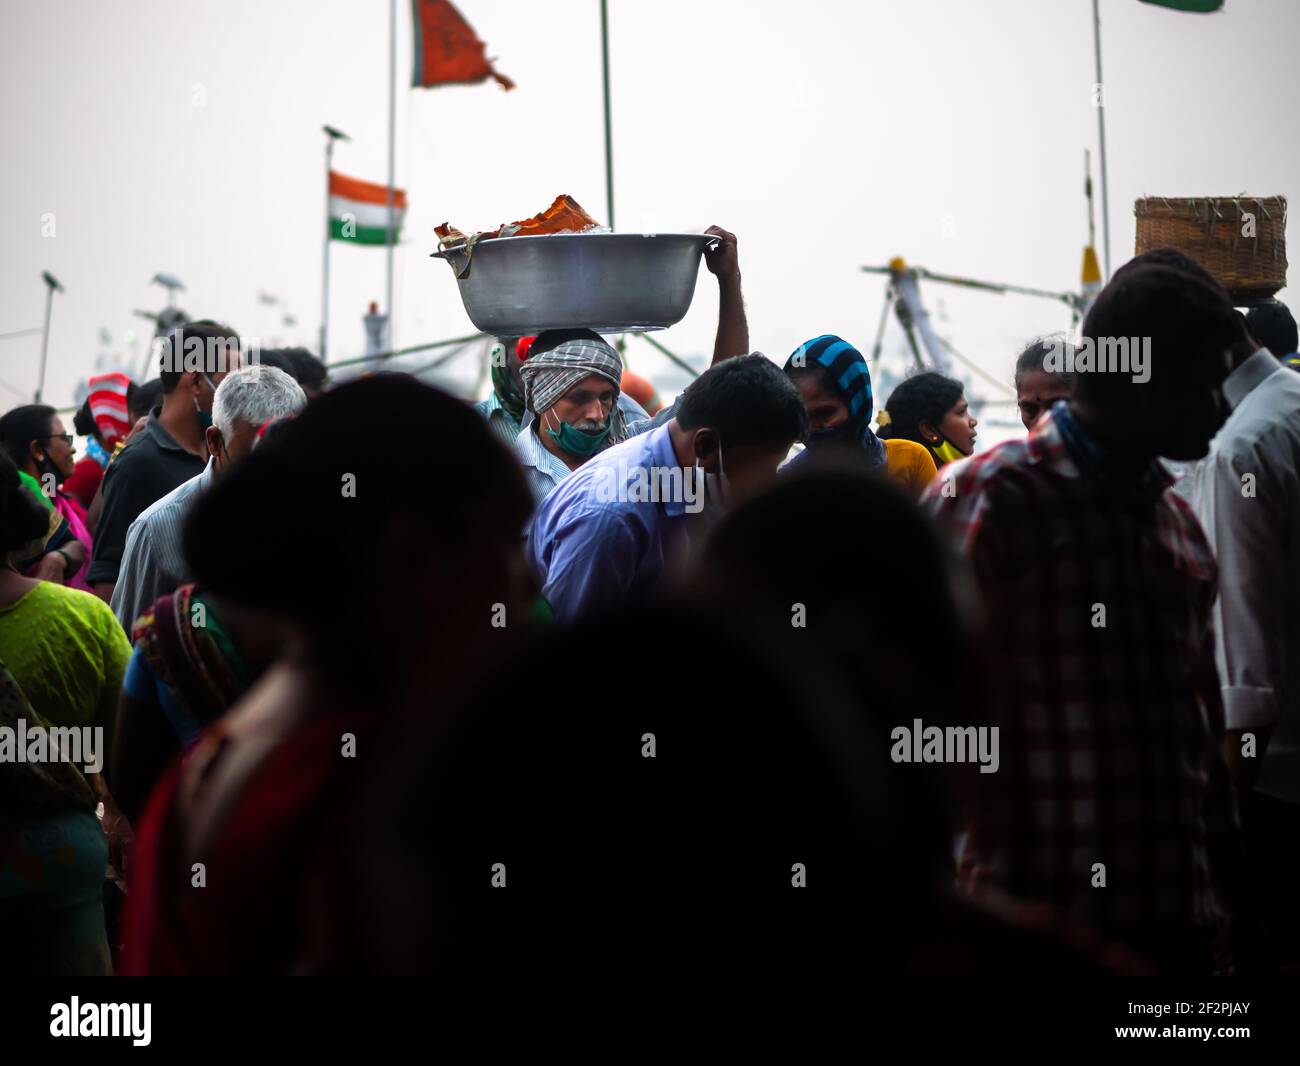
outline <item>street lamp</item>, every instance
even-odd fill
[[[37,387],[35,392],[34,403],[41,404],[47,362],[48,344],[53,295],[55,291],[63,292],[64,288],[58,280],[49,272],[42,272],[42,278],[47,287],[47,299],[42,337],[41,359]]]

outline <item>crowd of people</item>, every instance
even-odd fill
[[[1300,390],[1295,323],[1281,303],[1239,313],[1216,280],[1177,251],[1149,252],[1120,268],[1086,314],[1080,342],[1149,338],[1150,375],[1058,369],[1064,337],[1033,341],[1016,360],[1014,387],[1027,435],[976,454],[977,424],[961,383],[929,369],[909,376],[879,405],[867,360],[847,338],[818,333],[780,363],[750,349],[735,237],[714,227],[719,316],[712,364],[669,404],[631,395],[620,350],[588,329],[499,338],[488,399],[473,406],[404,374],[376,373],[338,384],[302,349],[228,361],[234,329],[209,320],[182,327],[205,353],[199,366],[180,359],[181,333],[164,338],[155,382],[100,374],[73,422],[86,455],[54,408],[27,404],[0,417],[0,728],[92,727],[104,738],[101,761],[0,759],[0,924],[24,974],[445,973],[521,965],[654,969],[698,961],[730,973],[805,965],[908,974],[1276,974],[1300,964]]]

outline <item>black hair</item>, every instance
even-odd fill
[[[26,546],[46,533],[49,521],[48,512],[18,475],[18,468],[6,450],[0,450],[0,550],[6,554]]]
[[[98,427],[95,423],[91,411],[88,397],[77,410],[73,418],[73,424],[74,432],[81,436],[90,437],[103,444],[102,437]]]
[[[1053,339],[1045,337],[1032,341],[1018,356],[1015,368],[1014,381],[1017,389],[1024,374],[1031,371],[1041,371],[1051,376],[1067,388],[1073,387],[1074,373],[1062,370],[1050,370],[1045,366],[1048,356],[1055,352],[1067,358],[1076,352],[1074,346],[1062,339]]]
[[[160,380],[163,393],[171,394],[188,367],[197,362],[207,374],[223,373],[233,368],[226,362],[229,348],[239,349],[241,337],[230,327],[208,319],[187,323],[165,335],[160,345]],[[203,342],[197,359],[189,344],[192,337]]]
[[[328,374],[326,366],[305,347],[291,347],[279,350],[291,363],[293,368],[291,374],[302,387],[322,388],[327,384]]]
[[[51,422],[56,413],[53,407],[41,404],[30,404],[13,408],[0,419],[0,447],[20,470],[26,466],[29,456],[29,446],[32,441],[46,441],[51,431]]]
[[[800,394],[784,371],[761,353],[727,359],[713,366],[689,385],[678,402],[676,420],[683,429],[711,428],[717,432],[723,447],[791,444],[806,437],[807,418]]]
[[[128,415],[132,424],[140,418],[149,415],[153,409],[158,404],[163,393],[163,386],[160,378],[154,378],[139,384],[132,383],[128,388],[127,403]]]
[[[183,530],[183,551],[198,579],[215,593],[243,606],[274,611],[301,621],[322,647],[351,639],[366,622],[358,616],[373,580],[373,563],[392,521],[407,516],[428,520],[446,542],[429,544],[429,551],[452,554],[487,500],[493,500],[521,527],[532,505],[519,465],[470,406],[407,375],[384,373],[349,382],[323,394],[197,499]],[[303,527],[329,533],[302,539],[291,567],[277,553],[241,548],[260,515],[292,514]],[[436,492],[428,487],[426,446],[431,434],[461,441],[458,461],[440,473]]]
[[[1144,266],[1156,266],[1169,268],[1193,276],[1208,286],[1219,291],[1225,299],[1229,298],[1226,290],[1218,280],[1204,267],[1185,253],[1173,248],[1158,248],[1138,255],[1120,267],[1112,276],[1112,281]]]
[[[1241,337],[1240,318],[1222,287],[1190,271],[1166,265],[1143,265],[1118,272],[1096,299],[1084,323],[1083,336],[1095,345],[1119,338],[1150,338],[1151,349],[1150,380],[1165,379],[1196,354],[1212,349],[1227,350]],[[1123,373],[1083,373],[1076,375],[1075,394],[1082,399],[1100,403],[1113,398],[1132,383],[1132,375]]]
[[[266,365],[279,369],[297,381],[298,380],[296,368],[293,360],[285,349],[262,349],[257,352],[258,362],[262,365]]]
[[[887,424],[881,426],[877,435],[883,439],[907,439],[931,448],[931,442],[926,440],[920,427],[921,422],[927,422],[937,428],[947,414],[960,400],[965,392],[962,382],[935,371],[922,371],[906,379],[895,388],[885,407],[889,417]]]
[[[964,629],[951,584],[951,558],[936,531],[909,497],[886,479],[864,471],[860,463],[833,455],[798,467],[767,490],[724,516],[706,541],[702,555],[704,567],[721,566],[738,575],[761,597],[781,606],[787,621],[791,602],[806,604],[812,630],[827,625],[825,636],[833,641],[845,640],[861,648],[889,639],[889,631],[905,634],[926,633],[939,647],[956,648],[964,642]],[[884,570],[846,564],[858,554],[857,539],[870,528],[874,543],[896,562]],[[848,612],[830,629],[829,616],[838,603]],[[816,544],[818,551],[790,551],[791,545]]]
[[[1296,352],[1300,344],[1296,321],[1286,305],[1275,299],[1250,308],[1245,317],[1248,330],[1257,343],[1268,349],[1276,358],[1281,359]]]

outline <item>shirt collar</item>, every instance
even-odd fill
[[[1281,372],[1284,368],[1268,349],[1260,348],[1226,376],[1222,387],[1223,395],[1230,408],[1236,409],[1249,393],[1275,372]]]
[[[645,448],[649,455],[650,461],[648,465],[652,468],[676,468],[680,465],[672,443],[669,421],[646,434]],[[684,497],[661,502],[667,517],[680,517],[686,513],[686,505]],[[692,471],[682,468],[683,479],[688,476],[693,476]]]
[[[561,480],[571,472],[565,463],[546,449],[538,438],[538,434],[530,429],[524,429],[517,439],[521,464],[536,469],[555,478]]]
[[[143,431],[150,437],[159,448],[189,454],[161,424],[160,417],[162,409],[160,405],[152,410]]]

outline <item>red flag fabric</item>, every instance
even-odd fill
[[[492,78],[507,90],[516,87],[510,79],[498,73],[486,57],[486,46],[449,0],[412,0],[414,21],[414,44],[413,87],[430,87],[443,84],[476,83]]]
[[[88,399],[91,416],[102,437],[105,448],[111,452],[118,440],[124,438],[131,428],[127,405],[127,394],[132,380],[125,374],[120,372],[109,372],[90,377],[87,382],[89,389]]]

